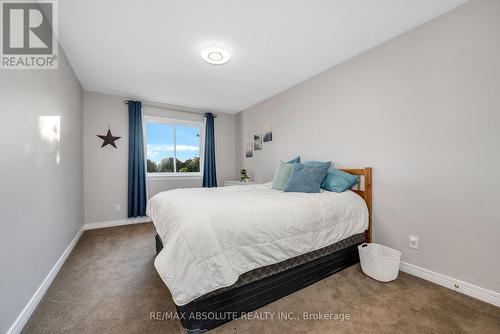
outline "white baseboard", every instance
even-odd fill
[[[62,254],[56,263],[52,268],[39,287],[29,301],[20,314],[16,320],[7,332],[7,334],[16,334],[20,333],[32,314],[54,279],[67,258],[77,243],[79,239],[83,232],[83,227],[77,233],[66,249]]]
[[[475,285],[455,279],[451,277],[431,271],[427,269],[419,267],[409,263],[401,262],[400,265],[400,270],[407,273],[445,287],[451,289],[469,296],[494,305],[500,307],[500,293],[485,289]]]
[[[147,215],[143,217],[132,218],[110,221],[108,221],[93,223],[84,224],[83,229],[83,230],[87,230],[103,228],[117,226],[135,224],[150,222],[153,221]]]

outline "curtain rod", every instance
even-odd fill
[[[207,111],[203,111],[197,112],[185,110],[177,109],[174,107],[171,108],[160,106],[153,104],[149,103],[145,103],[141,101],[142,105],[144,105],[161,109],[169,110],[178,112],[182,112],[199,115],[203,115],[203,117],[205,113],[208,112],[212,113],[214,116],[214,118],[217,118],[217,114],[213,113],[215,112]],[[131,100],[125,100],[124,103],[128,105]]]

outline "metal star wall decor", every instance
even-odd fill
[[[103,147],[109,144],[113,146],[115,148],[117,148],[115,141],[121,138],[122,137],[112,136],[109,125],[108,127],[108,131],[106,135],[96,135],[103,140],[103,143],[101,147]]]

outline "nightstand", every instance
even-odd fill
[[[261,184],[261,182],[254,181],[250,181],[244,182],[237,180],[231,180],[229,181],[224,181],[224,185],[225,187],[230,186],[239,186],[252,185]]]

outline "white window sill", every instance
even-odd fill
[[[201,173],[150,173],[145,175],[148,180],[159,180],[157,181],[166,180],[171,180],[175,179],[180,180],[180,179],[184,180],[191,179],[202,179],[202,176],[203,177]]]

